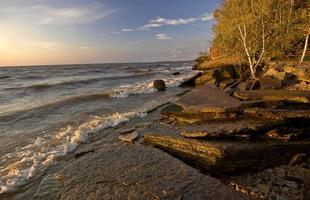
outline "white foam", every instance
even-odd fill
[[[122,113],[116,113],[107,117],[94,116],[88,121],[75,128],[69,126],[66,128],[51,136],[47,135],[43,137],[38,137],[33,143],[21,148],[16,148],[15,152],[6,155],[0,158],[0,194],[3,193],[15,191],[20,186],[24,185],[34,178],[43,174],[48,167],[56,163],[58,158],[63,156],[76,149],[77,146],[82,143],[87,141],[89,134],[94,133],[109,127],[113,127],[134,117],[144,117],[145,113],[137,111]]]
[[[141,94],[150,93],[157,91],[157,90],[153,88],[153,83],[155,79],[153,80],[143,81],[130,84],[123,85],[119,87],[115,88],[114,87],[110,93],[110,97],[117,98],[125,98],[131,95],[137,94]],[[164,80],[166,84],[167,87],[174,87],[178,86],[186,80],[195,74],[197,72],[192,72],[185,75],[176,76],[164,78],[161,80]]]

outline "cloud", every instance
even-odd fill
[[[157,17],[156,19],[152,19],[148,21],[148,23],[137,29],[140,30],[149,30],[152,28],[157,28],[163,26],[170,26],[185,25],[194,23],[202,21],[208,21],[213,20],[213,18],[212,14],[209,14],[207,13],[202,16],[189,18],[182,18],[172,19],[168,19],[161,17]]]
[[[47,25],[51,24],[54,25],[80,24],[89,23],[98,20],[102,19],[116,12],[117,11],[113,9],[109,9],[105,8],[103,4],[95,3],[97,4],[92,4],[88,5],[80,6],[54,7],[45,5],[35,5],[23,7],[19,6],[13,7],[0,8],[0,17],[7,19],[18,21],[28,21],[32,23]]]
[[[133,29],[131,29],[125,28],[120,31],[125,32],[131,32],[135,30]]]
[[[173,38],[166,35],[168,34],[162,33],[158,33],[160,34],[156,34],[155,37],[157,40],[169,40]]]
[[[207,13],[206,13],[202,16],[201,20],[204,21],[210,21],[214,19],[213,14]]]

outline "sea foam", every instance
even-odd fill
[[[67,128],[63,129],[52,135],[48,135],[36,138],[36,139],[33,143],[21,148],[16,148],[14,152],[8,154],[0,158],[0,193],[13,192],[20,186],[24,185],[33,179],[43,174],[48,167],[56,163],[58,158],[62,157],[76,149],[77,146],[82,143],[87,141],[89,134],[94,133],[109,127],[114,127],[121,123],[125,122],[134,117],[143,117],[147,114],[143,112],[137,111],[122,113],[115,113],[107,117],[94,116],[88,121],[75,128],[72,126],[68,126]]]

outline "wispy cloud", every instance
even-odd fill
[[[131,32],[135,30],[133,29],[131,29],[125,28],[120,31],[125,32]]]
[[[156,28],[164,26],[170,26],[185,25],[195,23],[201,21],[208,21],[213,19],[213,18],[212,14],[209,14],[207,13],[203,15],[198,17],[186,18],[168,19],[162,17],[158,17],[155,19],[149,20],[148,23],[137,29],[140,30],[149,30],[153,28]]]
[[[164,33],[158,33],[160,34],[156,34],[155,37],[157,40],[169,40],[173,38]]]
[[[14,19],[18,21],[25,20],[31,21],[33,23],[48,25],[50,24],[55,25],[80,24],[87,23],[102,19],[116,12],[116,10],[112,9],[105,8],[104,4],[95,3],[97,4],[92,4],[85,6],[54,7],[45,5],[33,5],[25,7],[17,7],[19,6],[14,7],[0,8],[0,16],[5,16],[6,19]]]

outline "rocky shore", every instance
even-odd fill
[[[197,86],[188,92],[178,96],[169,103],[153,109],[145,118],[136,118],[115,128],[110,128],[92,135],[87,143],[78,148],[68,164],[58,171],[45,177],[42,181],[34,199],[170,199],[275,199],[279,200],[292,199],[305,200],[310,198],[310,146],[309,133],[310,111],[310,92],[308,88],[310,81],[309,65],[291,66],[278,64],[269,68],[260,79],[256,81],[238,79],[232,67],[222,64],[218,66],[204,64],[202,68],[195,67],[203,71],[186,82],[182,87]],[[164,83],[158,80],[155,86],[164,91]]]

